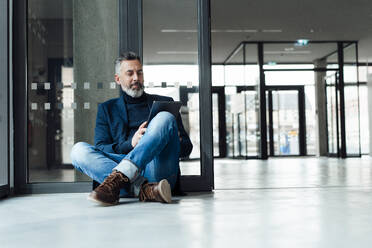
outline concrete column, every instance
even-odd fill
[[[315,79],[315,84],[316,120],[316,156],[327,156],[327,130],[326,99],[325,81],[324,78],[326,75],[326,71],[317,71],[314,73]],[[314,68],[326,68],[327,64],[325,59],[321,60],[314,60]]]
[[[118,86],[114,89],[110,89],[110,82],[114,82],[114,61],[117,56],[118,50],[118,0],[73,0],[73,52],[74,74],[74,81],[77,85],[74,95],[74,100],[77,104],[74,113],[74,142],[84,141],[93,144],[94,140],[94,132],[97,109],[98,104],[112,98],[118,97],[119,93]],[[78,174],[76,180],[82,180]]]

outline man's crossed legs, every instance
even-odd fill
[[[84,173],[101,184],[89,195],[90,199],[105,205],[112,205],[118,203],[120,196],[133,196],[138,197],[142,201],[150,201],[171,202],[171,188],[174,188],[179,170],[179,159],[180,145],[177,124],[175,117],[171,114],[167,112],[161,112],[152,119],[147,128],[146,132],[132,151],[126,155],[124,154],[106,153],[89,144],[82,142],[76,143],[73,147],[71,153],[72,163],[76,169]]]

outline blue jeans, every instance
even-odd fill
[[[71,151],[71,157],[73,166],[77,169],[101,184],[107,176],[111,174],[113,169],[117,169],[125,174],[125,160],[129,160],[133,164],[137,166],[139,174],[150,182],[158,182],[163,179],[167,179],[173,189],[176,183],[179,166],[179,161],[180,145],[177,124],[175,117],[171,114],[167,112],[159,112],[152,120],[149,124],[145,133],[139,141],[135,148],[127,154],[117,154],[104,152],[89,144],[84,142],[79,142],[74,145]],[[126,192],[123,188],[119,196],[131,196],[134,192]]]

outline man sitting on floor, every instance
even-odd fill
[[[88,199],[106,205],[118,204],[120,196],[130,196],[139,197],[139,201],[153,201],[171,203],[171,190],[175,187],[179,170],[179,158],[189,156],[193,147],[189,137],[184,129],[180,115],[175,118],[170,112],[160,112],[152,119],[150,123],[146,123],[153,101],[174,101],[170,97],[148,94],[144,92],[144,79],[142,65],[138,56],[130,51],[120,56],[115,62],[115,82],[121,86],[122,93],[121,97],[109,100],[99,105],[97,115],[95,133],[95,146],[80,141],[74,145],[71,152],[72,163],[76,169],[84,173],[101,184],[89,194]]]

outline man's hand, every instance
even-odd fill
[[[138,143],[140,139],[141,139],[143,135],[146,131],[146,128],[145,128],[147,124],[147,122],[145,122],[141,124],[136,132],[133,137],[131,143],[132,147],[135,147]]]

